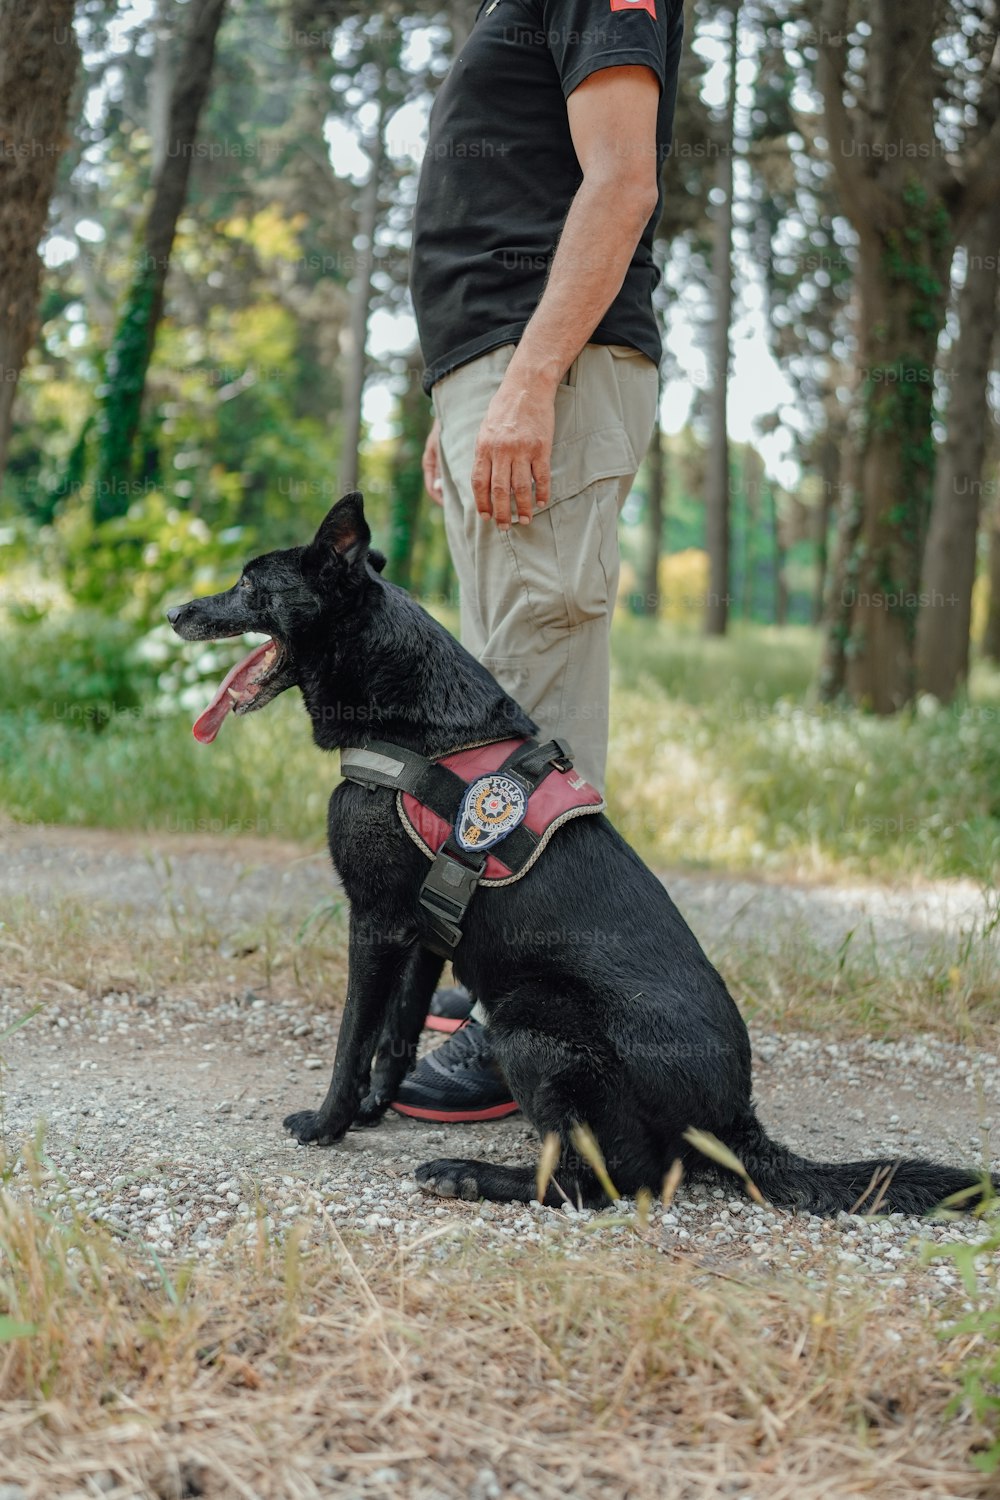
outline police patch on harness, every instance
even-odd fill
[[[469,851],[487,849],[504,838],[524,820],[528,805],[528,789],[519,781],[508,775],[493,774],[480,777],[469,785],[461,803],[455,825],[455,835],[460,848]]]

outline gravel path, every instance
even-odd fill
[[[55,894],[134,909],[167,924],[166,903],[178,914],[196,910],[208,918],[235,926],[267,916],[298,921],[336,888],[325,848],[305,853],[301,846],[276,841],[129,835],[93,830],[0,825],[4,859],[0,866],[0,899],[24,895],[44,902]],[[816,942],[836,950],[852,929],[860,941],[874,940],[894,955],[924,948],[980,921],[988,906],[983,892],[970,881],[940,881],[890,887],[873,883],[781,885],[737,877],[683,873],[668,877],[671,894],[698,934],[722,938],[782,941],[790,926],[809,933]]]
[[[13,1156],[44,1119],[46,1157],[78,1206],[159,1251],[212,1255],[241,1223],[252,1233],[260,1212],[274,1229],[304,1214],[346,1219],[373,1234],[412,1238],[440,1221],[473,1221],[500,1237],[539,1239],[551,1234],[579,1237],[582,1246],[623,1235],[621,1224],[599,1227],[590,1215],[491,1205],[445,1204],[417,1190],[412,1169],[432,1156],[486,1156],[510,1162],[534,1162],[537,1143],[520,1118],[477,1126],[431,1126],[392,1115],[376,1130],[355,1131],[333,1150],[303,1150],[282,1134],[280,1120],[289,1110],[317,1104],[325,1088],[336,1039],[337,1015],[243,992],[209,1002],[180,991],[162,994],[66,995],[3,1042],[2,1134]],[[985,1133],[1000,1122],[1000,1065],[996,1057],[925,1036],[903,1042],[841,1041],[758,1031],[754,1035],[758,1103],[768,1128],[806,1154],[836,1158],[879,1153],[925,1154],[956,1162],[981,1160]],[[139,927],[163,923],[166,879],[175,908],[196,904],[226,931],[265,914],[301,921],[332,889],[325,859],[291,847],[8,829],[0,899],[15,893],[43,903],[59,895],[133,910]],[[912,891],[867,887],[809,889],[686,877],[669,886],[697,931],[779,935],[795,922],[837,948],[852,927],[867,926],[876,939],[913,955],[978,915],[980,898],[974,888],[944,883]],[[850,1266],[862,1261],[895,1285],[918,1223],[908,1219],[826,1222],[760,1208],[715,1189],[683,1187],[670,1210],[655,1217],[665,1243],[719,1266],[746,1262],[780,1271],[828,1246]],[[0,1033],[38,998],[10,987],[0,990]],[[922,1272],[922,1295],[945,1295],[958,1281],[946,1264]],[[968,1222],[919,1230],[938,1239],[978,1238],[980,1227]]]

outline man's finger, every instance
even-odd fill
[[[486,519],[492,514],[490,491],[491,465],[488,453],[477,444],[471,478],[474,501],[478,512]]]
[[[551,492],[551,467],[549,458],[542,458],[535,461],[532,466],[532,472],[534,480],[534,497],[537,507],[543,507],[549,503]]]
[[[525,525],[530,521],[532,512],[532,498],[531,465],[524,459],[519,459],[512,465],[512,481],[511,486],[516,504],[517,515],[516,520]]]
[[[499,459],[494,453],[490,483],[490,497],[493,518],[499,530],[507,532],[511,523],[511,465],[509,459]]]

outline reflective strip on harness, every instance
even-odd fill
[[[496,852],[488,852],[479,886],[497,886],[511,884],[522,877],[534,864],[556,829],[572,818],[602,812],[605,804],[601,794],[572,769],[562,770],[555,768],[549,772],[529,797],[526,811],[519,825],[535,836],[538,841],[528,859],[515,868],[504,862],[504,842],[500,840]],[[399,791],[396,797],[397,809],[404,827],[425,855],[433,860],[454,832],[454,825],[407,792]],[[442,758],[440,764],[451,770],[468,785],[498,769],[524,741],[517,738],[454,753]]]

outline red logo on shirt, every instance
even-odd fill
[[[644,10],[655,20],[656,19],[655,0],[609,0],[612,12],[635,10]]]

